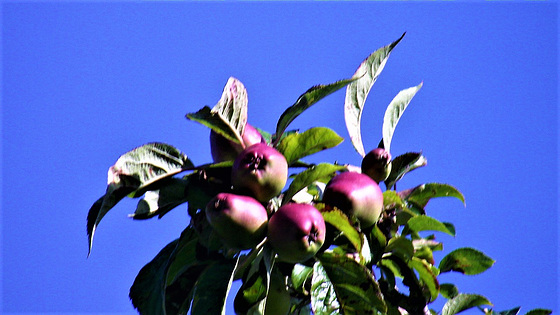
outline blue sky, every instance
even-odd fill
[[[466,196],[466,209],[455,199],[435,199],[427,208],[429,215],[455,224],[457,236],[438,235],[447,252],[465,246],[477,248],[498,261],[488,272],[474,277],[449,275],[442,279],[456,283],[461,291],[479,293],[489,298],[499,311],[522,305],[524,312],[539,306],[559,311],[558,298],[558,4],[554,2],[320,2],[225,3],[49,2],[2,2],[2,149],[0,245],[1,287],[0,313],[83,313],[134,314],[127,292],[137,273],[163,246],[177,237],[189,220],[185,206],[175,209],[160,220],[133,221],[126,216],[134,211],[137,200],[126,200],[111,211],[98,227],[91,257],[87,256],[86,215],[92,203],[104,193],[108,169],[120,155],[146,142],[161,141],[177,146],[197,164],[211,162],[207,128],[185,119],[185,114],[216,103],[229,76],[237,77],[249,91],[249,123],[272,132],[280,114],[311,86],[350,77],[366,56],[408,32],[393,53],[368,98],[363,115],[362,136],[367,149],[378,145],[384,109],[400,90],[425,82],[397,126],[392,145],[392,156],[422,149],[429,165],[406,176],[399,187],[404,189],[428,182],[450,183]],[[330,127],[346,139],[338,148],[309,157],[309,162],[336,160],[359,165],[360,159],[349,141],[343,118],[344,91],[340,91],[316,104],[293,122],[291,128]]]

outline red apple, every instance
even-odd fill
[[[212,130],[210,133],[210,145],[212,157],[215,163],[226,161],[234,160],[243,149],[257,143],[264,143],[265,141],[260,132],[251,125],[247,123],[245,127],[243,135],[242,134],[243,145],[232,141],[226,138]]]
[[[279,194],[285,186],[288,175],[288,165],[286,159],[280,152],[264,143],[257,143],[243,150],[237,157],[234,162],[232,170],[232,180],[233,188],[241,193],[251,195],[261,202],[267,202],[273,197]]]
[[[371,226],[377,222],[381,214],[383,207],[383,194],[377,183],[365,174],[353,172],[344,172],[333,177],[324,190],[322,201],[326,204],[337,208],[349,215],[355,216],[360,222],[361,228],[366,228]]]
[[[361,172],[367,175],[378,183],[387,179],[391,171],[391,154],[383,148],[376,148],[368,153],[363,159],[361,165]]]
[[[263,205],[253,198],[248,196],[242,196],[229,193],[219,193],[206,205],[206,216],[209,223],[215,232],[228,247],[241,250],[253,248],[261,242],[266,235],[266,230],[268,219],[268,215],[266,210]]]
[[[279,208],[272,216],[269,221],[268,228],[268,241],[280,260],[291,263],[299,263],[308,260],[314,256],[324,243],[326,228],[324,220],[321,214],[313,205],[307,204],[289,203]]]

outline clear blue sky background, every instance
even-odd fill
[[[0,264],[2,268],[0,313],[134,313],[127,293],[138,271],[166,244],[177,237],[189,220],[185,207],[177,208],[160,220],[133,221],[126,216],[135,210],[136,200],[125,201],[107,214],[97,231],[91,258],[87,259],[86,216],[90,205],[105,192],[107,171],[120,155],[146,142],[163,141],[182,149],[197,165],[211,161],[207,128],[184,119],[185,114],[216,103],[229,76],[235,76],[245,84],[249,97],[249,122],[271,132],[280,114],[311,86],[350,77],[366,56],[408,32],[402,42],[396,47],[365,105],[362,131],[366,149],[375,147],[380,138],[383,111],[399,90],[425,82],[398,125],[392,144],[393,156],[422,149],[429,162],[427,167],[407,175],[399,188],[404,189],[426,182],[452,183],[466,195],[466,209],[456,199],[435,199],[428,207],[429,215],[456,224],[457,236],[438,235],[447,252],[466,245],[482,250],[498,262],[481,276],[446,275],[442,280],[455,282],[461,291],[484,294],[501,310],[523,305],[524,312],[539,306],[559,311],[558,300],[558,4],[556,2],[462,2],[244,3],[12,2],[2,2],[2,166]],[[329,153],[317,154],[307,160],[360,164],[360,158],[349,142],[342,114],[344,91],[339,91],[320,102],[293,122],[294,129],[326,125],[348,140]]]

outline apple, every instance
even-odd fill
[[[231,248],[242,250],[253,248],[261,242],[266,235],[266,229],[268,221],[268,215],[264,206],[252,197],[237,195],[230,193],[218,193],[207,205],[205,209],[207,219],[210,225],[225,245]]]
[[[307,261],[315,255],[321,247],[325,240],[326,226],[323,218],[321,214],[312,204],[289,203],[279,208],[271,217],[268,226],[268,241],[272,248],[278,255],[279,260],[291,263],[299,263]]]
[[[286,159],[280,152],[264,143],[257,143],[243,150],[236,158],[233,165],[231,176],[233,188],[243,194],[247,194],[252,196],[260,202],[267,202],[273,197],[279,194],[285,186],[288,176],[288,165]]]
[[[268,293],[266,299],[264,315],[285,315],[289,314],[291,306],[290,302],[291,298],[290,294],[288,290],[287,282],[287,278],[280,272],[276,266],[272,270],[270,276],[270,283]]]
[[[364,174],[355,172],[343,172],[332,178],[325,188],[322,201],[328,205],[339,209],[348,215],[353,215],[359,220],[362,228],[368,228],[377,222],[383,209],[383,195],[381,190],[377,183],[368,176]]]
[[[211,129],[210,136],[210,146],[212,158],[215,163],[226,161],[234,160],[237,156],[244,148],[257,143],[264,143],[265,141],[259,131],[251,125],[247,123],[242,136],[243,145],[230,140],[224,137]]]
[[[361,165],[361,172],[367,175],[378,183],[387,179],[391,171],[391,154],[383,148],[376,148],[369,152],[363,159]]]

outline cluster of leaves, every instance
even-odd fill
[[[407,173],[426,164],[426,159],[421,152],[410,152],[394,157],[390,176],[385,180],[384,211],[378,223],[367,229],[361,229],[358,222],[340,211],[320,204],[321,189],[335,174],[356,167],[334,163],[308,164],[302,158],[336,146],[344,140],[328,127],[314,127],[302,132],[286,131],[290,123],[308,108],[330,94],[345,87],[346,93],[344,108],[346,124],[353,146],[362,157],[366,154],[361,139],[361,114],[370,89],[383,69],[392,50],[402,40],[398,40],[377,50],[365,59],[352,77],[331,84],[314,86],[301,95],[280,117],[274,134],[259,130],[268,142],[286,157],[293,174],[286,190],[267,204],[272,211],[292,200],[313,203],[321,212],[332,234],[331,246],[321,250],[314,259],[302,264],[289,264],[277,261],[266,240],[250,251],[234,251],[223,246],[206,221],[204,207],[219,192],[230,190],[231,162],[196,165],[182,152],[170,145],[159,143],[149,143],[122,155],[110,169],[106,193],[93,204],[86,219],[90,253],[95,230],[106,213],[125,197],[141,198],[131,218],[140,220],[163,216],[171,210],[186,203],[191,221],[179,237],[163,248],[137,275],[129,294],[133,304],[141,314],[212,314],[225,313],[226,301],[233,281],[240,280],[242,284],[235,297],[234,308],[238,314],[261,314],[270,312],[269,304],[273,302],[272,282],[281,279],[291,314],[454,314],[476,306],[487,314],[518,314],[519,308],[501,312],[481,307],[493,305],[482,295],[462,293],[454,284],[438,282],[439,275],[450,271],[475,276],[492,266],[495,261],[474,248],[459,248],[446,255],[437,265],[432,252],[444,250],[433,234],[422,236],[427,231],[456,235],[454,226],[427,215],[425,207],[432,198],[453,197],[465,203],[464,196],[455,188],[447,184],[429,183],[396,192],[396,183]],[[247,120],[247,93],[238,79],[230,78],[217,105],[212,108],[206,106],[194,113],[187,114],[187,118],[207,126],[230,140],[240,143]],[[385,110],[380,146],[389,151],[393,133],[400,117],[422,84],[400,91]],[[439,313],[429,308],[431,304],[440,296],[448,300]],[[551,314],[549,310],[532,310],[529,314]]]

